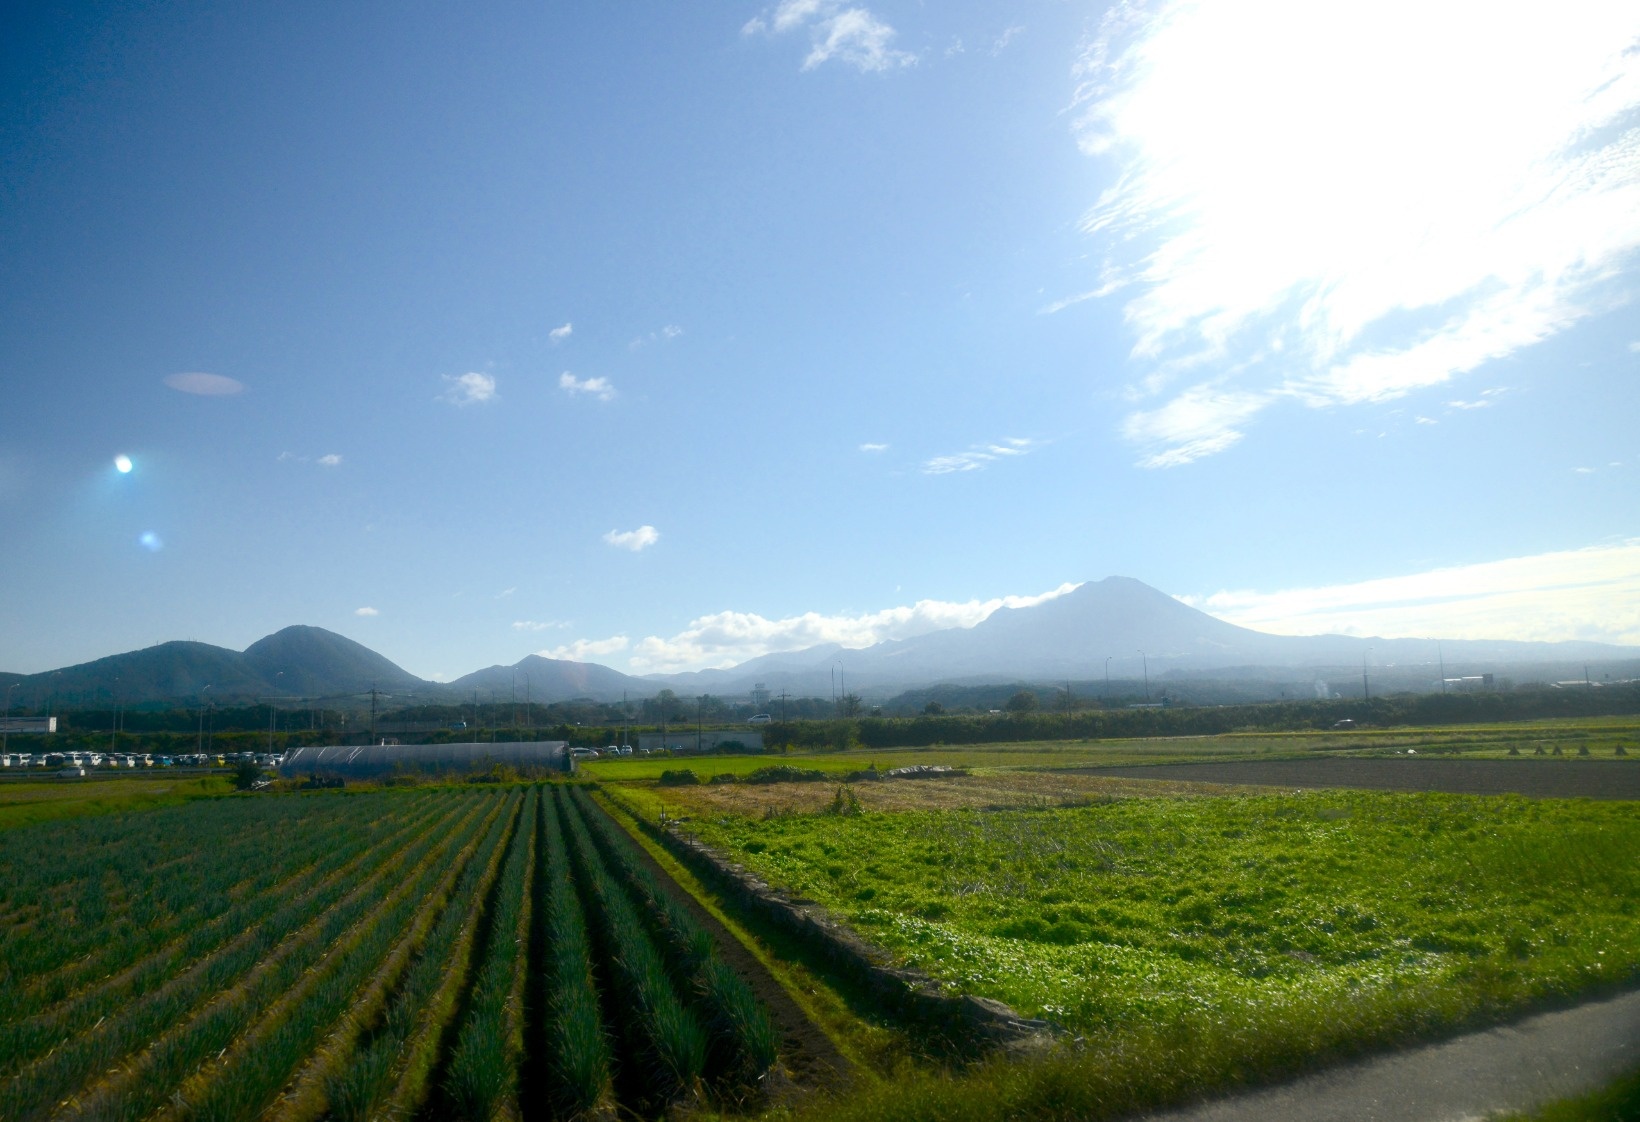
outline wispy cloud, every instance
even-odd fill
[[[1085,216],[1083,227],[1105,251],[1099,291],[1124,289],[1140,398],[1163,399],[1163,406],[1141,406],[1126,428],[1148,467],[1176,466],[1234,445],[1252,417],[1278,403],[1320,408],[1386,401],[1444,383],[1566,330],[1617,302],[1640,243],[1640,131],[1632,123],[1640,104],[1640,6],[1580,4],[1551,21],[1474,0],[1431,7],[1408,0],[1314,4],[1298,0],[1162,1],[1150,6],[1118,4],[1086,52],[1079,74],[1080,139],[1086,151],[1114,163],[1113,184]],[[1207,424],[1180,426],[1176,444],[1156,418],[1203,415]]]
[[[1011,25],[994,42],[990,52],[993,57],[1000,55],[1016,37],[1024,32],[1025,28],[1021,25]]]
[[[316,461],[320,466],[331,467],[339,466],[342,462],[343,458],[340,454],[332,453],[320,456]]]
[[[459,407],[490,402],[497,399],[496,380],[492,375],[476,372],[469,372],[458,376],[444,375],[443,379],[446,384],[446,391],[438,399]]]
[[[934,457],[924,462],[921,470],[926,474],[936,475],[981,470],[1000,460],[1024,456],[1036,448],[1037,442],[1026,438],[1009,438],[1001,442],[973,446],[969,450],[955,454]]]
[[[244,384],[232,378],[214,373],[194,372],[168,374],[163,380],[164,384],[173,389],[186,393],[204,396],[224,396],[242,393],[246,388]]]
[[[865,7],[847,6],[840,0],[783,0],[775,8],[747,22],[741,30],[744,35],[779,35],[798,30],[807,30],[811,46],[801,69],[810,70],[834,59],[866,72],[883,71],[913,65],[917,60],[915,55],[892,47],[896,30]]]
[[[343,457],[339,454],[333,453],[322,455],[316,458],[283,450],[277,457],[278,462],[312,463],[324,467],[337,467],[342,463]]]
[[[596,397],[600,401],[609,401],[617,397],[617,391],[607,378],[599,376],[579,380],[571,373],[566,371],[561,374],[559,381],[560,388],[573,395],[585,394]]]
[[[1439,569],[1409,575],[1337,585],[1267,592],[1231,591],[1180,599],[1235,624],[1282,634],[1343,634],[1370,636],[1562,641],[1575,639],[1640,645],[1640,538],[1620,543]]]
[[[860,452],[871,454],[887,451],[891,446],[887,443],[863,443],[858,446]]]
[[[637,350],[650,344],[670,341],[680,337],[684,334],[684,330],[676,324],[668,324],[657,330],[634,338],[629,344],[629,349]]]
[[[551,342],[556,344],[570,337],[573,333],[573,326],[571,322],[567,322],[556,328],[551,329],[548,334]]]
[[[542,621],[526,620],[518,620],[511,624],[512,629],[523,632],[538,632],[548,630],[561,629],[569,626],[568,622],[549,620]]]
[[[377,608],[365,606],[355,609],[354,614],[360,617],[374,617],[380,614]]]
[[[903,639],[941,629],[974,626],[1000,608],[1028,607],[1058,597],[1079,587],[1071,582],[1041,594],[1008,596],[962,602],[930,600],[868,612],[825,615],[815,612],[773,620],[751,612],[724,611],[692,620],[686,629],[670,637],[649,636],[635,644],[629,665],[636,672],[663,672],[733,665],[761,655],[833,642],[848,648],[860,648],[891,639]]]
[[[610,545],[635,552],[641,551],[655,544],[659,540],[660,534],[652,525],[644,525],[634,530],[624,531],[611,530],[603,536],[603,540]]]
[[[616,636],[610,638],[595,640],[581,639],[569,644],[536,652],[540,657],[584,662],[618,653],[627,649],[630,644],[626,636]]]

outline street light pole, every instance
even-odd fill
[[[1104,665],[1105,686],[1104,699],[1108,706],[1110,694],[1110,683],[1109,664],[1113,656],[1105,656]]]
[[[0,753],[9,749],[9,714],[11,698],[11,693],[21,682],[13,682],[7,689],[6,704],[3,724],[3,731],[0,731]]]
[[[1148,659],[1146,653],[1141,649],[1139,649],[1142,659],[1144,679],[1145,699],[1148,705],[1150,698],[1148,687]]]

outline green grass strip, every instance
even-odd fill
[[[665,1098],[697,1093],[706,1065],[707,1037],[701,1025],[680,1000],[662,958],[633,904],[609,875],[578,814],[564,810],[572,856],[593,917],[610,960],[612,979],[621,1000],[632,1010],[636,1030],[643,1040],[650,1084]]]
[[[542,830],[547,867],[546,892],[548,961],[541,967],[548,973],[545,988],[549,996],[543,1020],[545,1038],[541,1052],[547,1067],[549,1096],[561,1114],[572,1117],[594,1114],[611,1104],[611,1060],[592,972],[591,953],[583,911],[573,883],[564,834],[561,809],[556,799],[543,799]]]

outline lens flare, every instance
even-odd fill
[[[163,542],[157,534],[150,531],[141,534],[138,540],[141,545],[150,551],[159,551],[163,546]]]
[[[121,454],[114,457],[114,465],[121,474],[125,474],[130,473],[133,469],[133,462],[127,455]]]

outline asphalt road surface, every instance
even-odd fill
[[[1554,1100],[1592,1092],[1640,1067],[1640,991],[1535,1017],[1515,1024],[1459,1037],[1443,1043],[1347,1065],[1276,1087],[1147,1117],[1142,1122],[1474,1122],[1503,1113],[1529,1110]]]

